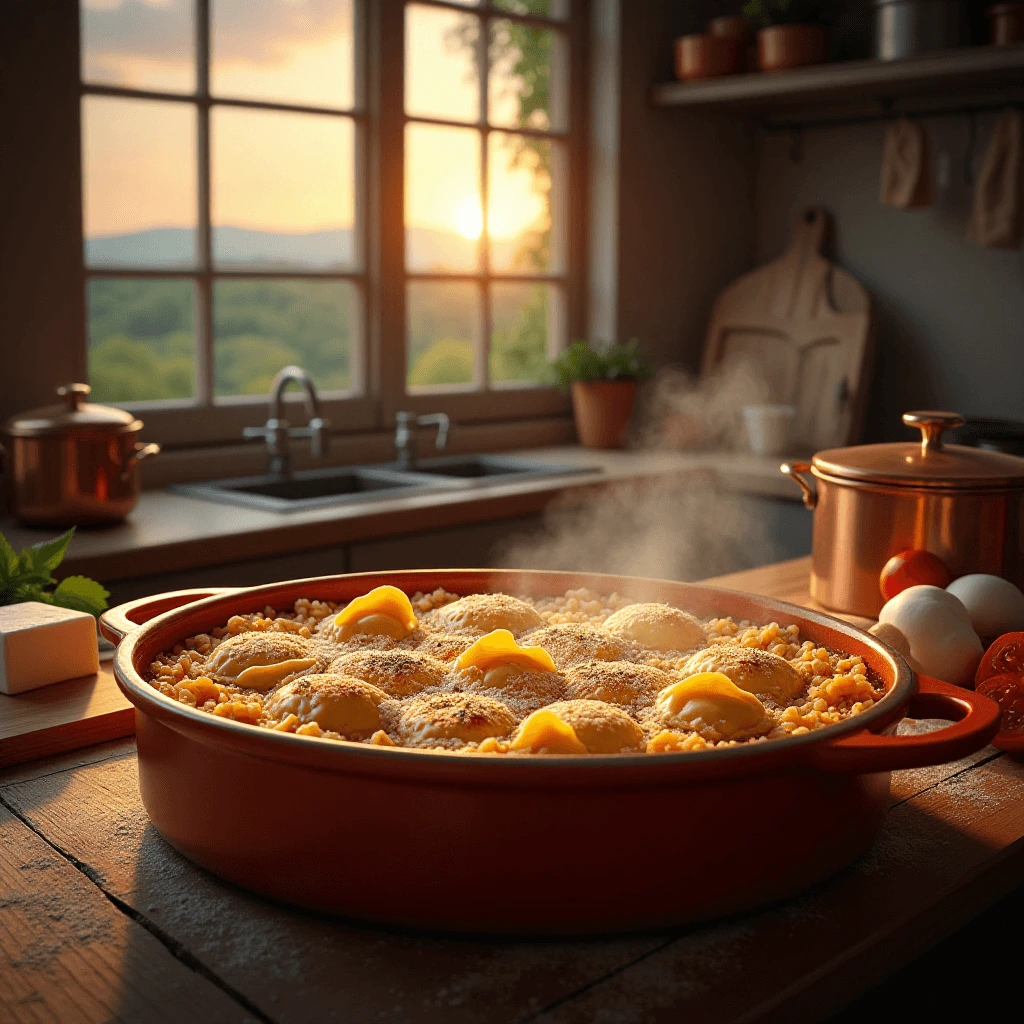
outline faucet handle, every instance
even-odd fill
[[[426,415],[418,416],[415,421],[417,425],[438,425],[438,430],[435,442],[435,446],[437,450],[444,450],[450,426],[450,420],[447,414],[443,413],[435,413]]]
[[[330,444],[330,422],[327,418],[319,417],[310,418],[308,425],[311,442],[311,453],[314,458],[320,459],[326,457]]]

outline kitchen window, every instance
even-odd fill
[[[397,409],[445,410],[461,421],[528,418],[564,412],[564,398],[543,385],[543,364],[580,326],[580,205],[570,201],[570,183],[580,172],[573,96],[580,80],[570,59],[581,48],[566,0],[493,0],[489,3],[375,0],[81,0],[83,206],[89,377],[95,399],[141,410],[151,436],[178,446],[238,440],[243,426],[263,423],[269,382],[282,365],[298,362],[312,374],[335,430],[390,430]]]

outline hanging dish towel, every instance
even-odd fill
[[[1020,246],[1024,232],[1024,118],[1018,110],[1007,110],[997,123],[978,176],[970,232],[971,239],[980,245],[1001,248],[1016,248]]]
[[[920,208],[932,205],[932,183],[930,149],[927,135],[919,124],[904,118],[890,124],[886,132],[883,157],[880,192],[881,204],[904,209]]]

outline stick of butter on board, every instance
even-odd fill
[[[91,614],[38,602],[25,602],[0,607],[0,693],[13,695],[62,681],[96,673],[99,667],[96,621]]]

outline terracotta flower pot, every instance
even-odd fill
[[[758,65],[763,72],[795,68],[825,62],[827,37],[825,28],[815,25],[776,25],[761,29],[758,33]]]
[[[698,80],[738,73],[744,69],[744,44],[742,40],[729,37],[710,35],[686,35],[675,40],[675,62],[677,78],[685,81]]]
[[[594,448],[617,448],[622,446],[635,402],[637,386],[635,381],[578,381],[571,384],[571,395],[578,440],[584,446]]]

